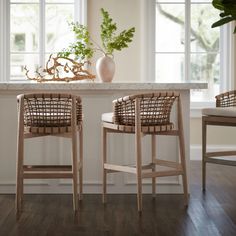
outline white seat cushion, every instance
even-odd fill
[[[217,116],[234,117],[236,117],[236,107],[217,107],[215,108],[206,108],[202,109],[202,115],[206,115]]]
[[[111,123],[115,122],[113,120],[113,112],[109,113],[103,113],[102,116],[102,121],[110,123]]]

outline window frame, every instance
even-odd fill
[[[10,77],[10,34],[10,0],[6,0],[4,1],[0,1],[0,81],[4,82],[8,82],[12,81]],[[45,49],[45,43],[43,39],[45,36],[44,34],[45,30],[45,0],[40,0],[40,6],[39,15],[40,19],[40,27],[39,25],[40,30],[39,37],[40,37],[39,44],[39,63],[43,65],[45,58],[44,56],[46,52]],[[87,25],[87,0],[74,0],[74,21],[78,21],[80,24]],[[16,80],[22,82],[25,80]],[[18,5],[22,2],[17,2]],[[54,3],[60,3],[59,1]]]
[[[141,40],[141,64],[143,68],[141,68],[141,78],[142,82],[155,82],[155,56],[156,52],[155,47],[156,12],[156,0],[147,1],[145,0],[141,0],[141,10],[142,8],[141,17],[141,29],[142,33]],[[236,63],[236,37],[234,37],[233,32],[234,27],[235,23],[231,23],[221,27],[220,30],[221,39],[220,42],[220,58],[221,56],[220,65],[220,92],[231,90],[235,88],[235,77],[236,73],[234,64]],[[184,56],[185,54],[185,81],[190,83],[190,58],[191,54],[190,47],[190,25],[191,14],[189,9],[191,9],[191,5],[190,1],[185,1],[185,3],[179,3],[181,4],[185,4],[185,20],[186,24],[185,41],[186,42]],[[215,107],[215,101],[191,101],[191,117],[201,117],[201,109],[204,107]],[[200,2],[199,0],[199,4],[203,3],[206,4],[206,2]],[[173,2],[168,2],[168,4],[175,3]],[[158,1],[161,3],[162,1]]]

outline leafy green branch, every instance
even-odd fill
[[[89,33],[87,27],[77,23],[78,22],[74,23],[72,23],[74,22],[70,23],[71,28],[75,35],[76,42],[75,42],[71,44],[66,48],[61,51],[63,52],[59,52],[58,55],[64,57],[69,57],[70,55],[74,55],[74,59],[84,61],[82,60],[88,59],[92,57],[95,50],[91,41]]]
[[[230,22],[236,20],[236,4],[235,0],[213,0],[212,3],[213,6],[217,9],[221,11],[222,12],[218,15],[222,18],[216,22],[213,25],[212,23],[212,28],[221,26]],[[236,28],[235,26],[234,33],[236,33]]]
[[[75,35],[76,41],[58,53],[59,56],[68,57],[73,54],[76,60],[81,60],[90,59],[93,55],[96,50],[100,51],[104,54],[112,54],[116,50],[120,51],[124,48],[127,48],[129,43],[131,42],[135,32],[135,28],[133,27],[127,30],[123,30],[122,32],[118,34],[116,33],[117,29],[116,23],[114,23],[112,19],[109,15],[109,13],[102,8],[101,12],[103,19],[100,27],[101,31],[100,34],[103,48],[96,42],[92,39],[86,26],[77,23],[70,23],[71,28]]]
[[[101,26],[101,38],[103,46],[107,54],[112,54],[114,50],[116,50],[120,51],[124,48],[128,48],[128,43],[132,42],[132,39],[134,35],[135,29],[134,27],[131,28],[127,30],[123,30],[120,34],[116,35],[117,27],[116,23],[115,22],[114,24],[112,19],[109,15],[109,13],[102,8],[101,11],[103,18],[103,20]]]

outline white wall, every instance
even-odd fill
[[[100,25],[102,21],[100,10],[102,8],[108,11],[113,20],[117,23],[118,33],[127,28],[135,27],[135,32],[133,42],[129,44],[129,47],[124,49],[121,51],[117,51],[114,53],[114,57],[116,65],[116,70],[114,78],[114,81],[140,81],[141,68],[140,61],[140,50],[141,52],[140,45],[140,0],[88,0],[88,27],[92,38],[101,45],[100,34]],[[101,56],[101,53],[96,53],[93,63],[95,63],[96,59]]]
[[[236,128],[230,127],[223,127],[225,128],[211,126],[210,128],[208,125],[208,143],[211,145],[236,145]],[[192,145],[200,145],[201,143],[202,133],[201,118],[192,118],[190,122],[190,141]]]

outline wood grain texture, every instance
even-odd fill
[[[79,203],[79,211],[75,215],[71,209],[72,207],[71,195],[25,195],[23,211],[19,219],[16,218],[14,206],[14,195],[0,195],[0,235],[9,236],[41,235],[60,236],[64,235],[97,236],[103,235],[112,236],[128,235],[129,236],[180,236],[184,235],[189,236],[236,236],[236,185],[235,181],[236,177],[235,167],[209,164],[208,169],[208,188],[204,194],[201,190],[201,162],[191,162],[190,177],[190,195],[188,208],[183,207],[184,195],[169,195],[157,194],[155,199],[152,199],[152,195],[143,194],[143,211],[141,216],[137,213],[136,194],[130,195],[108,195],[109,200],[106,205],[102,204],[101,199],[101,195],[85,195],[83,201]]]

